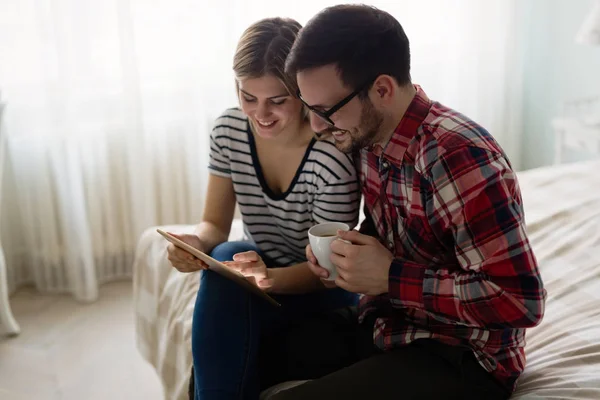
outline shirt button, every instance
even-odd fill
[[[387,162],[383,162],[382,166],[383,166],[384,169],[387,169],[389,167],[389,163]]]
[[[384,204],[384,209],[387,209],[385,210],[389,209],[389,206],[386,202],[386,204]]]
[[[393,250],[394,246],[394,243],[391,241],[389,241],[388,244],[388,248],[391,250]]]

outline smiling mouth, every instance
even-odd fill
[[[275,120],[271,121],[263,121],[256,119],[257,123],[261,126],[264,127],[268,127],[272,126],[276,122]]]
[[[333,136],[335,140],[336,139],[341,139],[350,131],[344,130],[338,130],[326,129],[319,132],[316,132],[316,135],[319,139]]]

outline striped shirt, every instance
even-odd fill
[[[485,129],[457,112],[427,98],[424,92],[417,85],[417,93],[385,148],[362,149],[360,156],[359,173],[369,217],[362,228],[374,227],[381,241],[396,256],[390,267],[388,293],[378,296],[363,296],[360,301],[360,320],[371,314],[375,316],[374,339],[377,346],[385,350],[422,338],[433,338],[448,344],[471,347],[480,364],[510,391],[514,390],[517,379],[525,367],[525,328],[536,325],[542,320],[546,295],[534,255],[526,234],[521,196],[517,178],[501,148]]]
[[[266,183],[258,158],[255,142],[247,118],[240,109],[228,109],[217,119],[210,138],[210,151],[209,170],[211,174],[231,179],[247,237],[254,241],[263,254],[278,265],[283,266],[306,262],[305,248],[308,243],[308,229],[316,223],[335,221],[346,223],[352,228],[358,224],[360,193],[356,171],[351,158],[339,151],[331,141],[311,141],[292,181],[286,192],[279,194],[273,193]]]

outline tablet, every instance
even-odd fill
[[[275,306],[280,306],[280,304],[258,287],[250,282],[240,273],[228,267],[224,264],[218,261],[197,249],[189,245],[170,234],[157,228],[157,232],[167,239],[169,242],[193,255],[207,264],[210,270],[215,272],[237,283]]]

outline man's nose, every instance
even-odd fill
[[[310,125],[314,132],[320,132],[330,127],[331,125],[329,124],[320,117],[312,112],[309,112]]]

